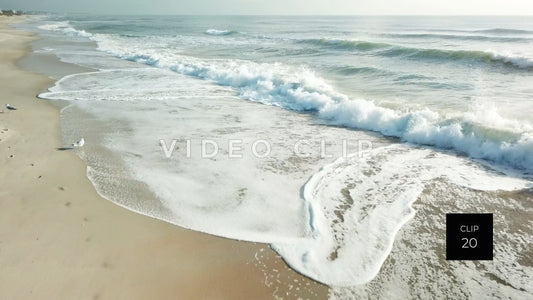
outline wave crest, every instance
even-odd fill
[[[68,36],[86,37],[89,38],[93,35],[83,30],[77,30],[71,26],[69,22],[65,21],[63,22],[57,22],[38,26],[39,29],[49,31],[53,31],[60,32]]]
[[[527,30],[514,29],[498,28],[494,28],[490,29],[487,29],[474,31],[477,32],[487,33],[498,34],[533,34],[533,31]]]
[[[333,39],[325,38],[320,39],[306,39],[298,41],[298,43],[309,44],[317,46],[321,46],[339,50],[350,50],[369,51],[379,49],[383,49],[388,48],[393,46],[390,44],[356,40]]]
[[[238,33],[237,31],[229,30],[208,29],[207,29],[204,33],[208,35],[219,36],[224,36],[236,34]]]
[[[420,60],[461,61],[471,61],[481,63],[500,63],[514,68],[525,69],[533,68],[533,59],[531,58],[514,54],[504,54],[493,51],[457,50],[435,49],[406,47],[385,43],[379,43],[367,41],[335,39],[306,39],[298,41],[298,43],[303,43],[340,51],[353,51],[370,52],[375,55],[390,57],[403,57]]]

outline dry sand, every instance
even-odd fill
[[[98,196],[85,174],[86,167],[73,151],[56,151],[61,145],[58,109],[45,101],[36,99],[35,95],[51,84],[51,80],[43,76],[20,70],[15,63],[29,51],[29,43],[36,38],[32,34],[10,29],[9,22],[21,21],[23,17],[0,17],[0,111],[0,203],[0,299],[270,299],[280,297],[288,299],[304,298],[327,298],[327,287],[316,283],[287,268],[280,258],[264,244],[240,242],[186,230],[121,208]],[[6,102],[15,106],[19,109],[11,112],[5,109]]]

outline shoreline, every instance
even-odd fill
[[[265,244],[242,242],[192,231],[127,210],[99,196],[86,175],[86,165],[73,151],[56,151],[62,144],[59,123],[59,108],[34,96],[54,83],[52,79],[19,68],[17,62],[30,51],[30,43],[39,38],[33,34],[9,28],[10,22],[19,21],[24,17],[0,17],[0,47],[2,102],[0,118],[0,163],[5,166],[0,174],[0,180],[7,189],[0,190],[0,295],[4,298],[82,298],[95,299],[196,298],[239,299],[243,298],[270,299],[279,296],[294,298],[327,298],[328,288],[305,277],[288,268],[278,255]],[[6,102],[19,108],[15,111],[5,111]]]

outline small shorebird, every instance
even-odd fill
[[[72,144],[73,147],[83,147],[85,142],[84,139],[85,138],[81,138],[80,140]]]
[[[17,110],[17,108],[9,104],[6,104],[6,109],[11,110]]]

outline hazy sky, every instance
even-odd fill
[[[173,0],[0,0],[0,8],[60,12],[108,13],[113,14],[289,14],[293,15],[304,14],[328,14],[332,15],[345,14],[411,14],[465,14],[469,15],[488,14],[508,14],[533,15],[533,0],[328,0],[195,0],[191,1]]]

